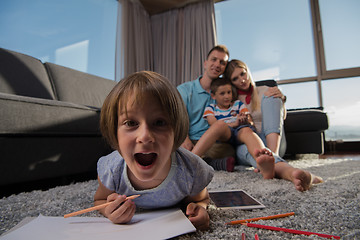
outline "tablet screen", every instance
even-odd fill
[[[230,191],[215,191],[209,192],[211,200],[213,201],[216,207],[220,209],[233,208],[242,209],[246,209],[265,208],[265,206],[257,200],[242,190],[234,190]]]

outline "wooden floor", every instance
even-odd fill
[[[319,156],[320,159],[339,159],[339,158],[343,159],[347,158],[346,159],[356,160],[360,160],[360,152],[358,153],[344,153],[328,154],[324,154]]]

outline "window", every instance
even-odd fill
[[[360,0],[320,0],[296,1],[276,0],[272,1],[262,0],[229,0],[216,3],[215,8],[218,43],[226,45],[229,49],[231,58],[237,58],[246,62],[252,71],[255,80],[270,79],[278,80],[279,86],[287,96],[286,108],[324,107],[329,119],[329,128],[325,133],[326,140],[347,141],[360,141],[360,99],[356,93],[360,86],[360,31],[359,27],[360,19],[358,12],[360,8]]]
[[[0,43],[0,47],[8,49],[29,55],[39,59],[44,62],[48,61],[54,63],[106,78],[114,80],[115,64],[115,43],[117,11],[117,1],[113,0],[81,0],[73,1],[69,0],[55,1],[37,0],[33,1],[21,0],[2,0],[0,4],[0,30],[1,34]]]
[[[324,43],[326,62],[326,70],[332,70],[346,68],[359,67],[360,63],[360,33],[359,35],[360,17],[359,13],[360,5],[360,1],[356,0],[346,0],[342,1],[336,0],[319,0],[321,21]]]
[[[297,83],[280,85],[279,87],[282,92],[287,96],[286,107],[288,109],[306,108],[310,108],[315,106],[319,106],[317,96],[317,83],[312,81],[313,82],[309,82]]]
[[[322,86],[324,99],[324,106],[328,114],[330,127],[325,133],[326,140],[339,141],[337,140],[350,141],[360,141],[360,100],[358,92],[360,88],[360,76],[355,78],[338,79],[334,80],[324,81]]]
[[[272,0],[274,1],[258,0],[251,1],[247,0],[233,0],[220,2],[215,5],[216,22],[218,41],[219,44],[224,44],[229,48],[230,54],[230,59],[236,58],[245,61],[251,70],[255,80],[273,79],[277,80],[281,79],[296,78],[312,76],[316,75],[316,69],[313,40],[312,38],[311,13],[309,9],[309,3],[304,1]]]

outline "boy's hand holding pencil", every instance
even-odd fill
[[[79,211],[64,215],[64,218],[66,218],[92,211],[99,210],[114,223],[125,223],[130,221],[134,214],[136,209],[135,204],[131,201],[141,195],[134,195],[128,197],[114,193],[109,195],[106,203],[95,206],[90,208],[84,209]]]
[[[110,220],[114,223],[119,224],[126,223],[130,221],[134,215],[135,213],[136,207],[133,201],[130,200],[134,198],[135,197],[128,198],[125,196],[114,193],[110,195],[109,195],[107,199],[108,204],[110,201],[110,204],[103,209],[102,213]],[[137,196],[139,195],[135,195],[133,196]]]

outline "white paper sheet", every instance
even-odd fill
[[[191,223],[180,209],[166,209],[168,210],[152,211],[144,213],[135,214],[130,223],[126,224],[114,224],[106,218],[98,217],[71,217],[71,218],[39,216],[27,224],[17,229],[2,236],[0,240],[26,240],[30,239],[45,240],[93,240],[103,240],[126,239],[130,240],[141,239],[153,240],[158,239],[165,239],[196,231],[195,227]]]

